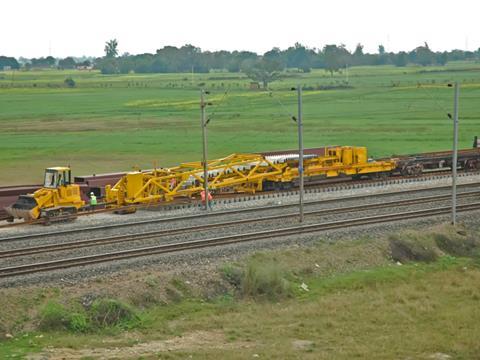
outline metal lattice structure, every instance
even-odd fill
[[[265,156],[258,154],[233,154],[226,157],[208,162],[208,188],[215,192],[246,192],[253,193],[264,190],[264,184],[287,184],[292,185],[299,175],[298,166],[298,154],[289,154],[270,156]],[[185,197],[191,198],[201,193],[204,188],[204,179],[203,164],[199,162],[187,162],[176,167],[159,169],[143,172],[131,172],[124,176],[112,187],[106,187],[106,199],[107,203],[119,205],[140,204],[170,201],[176,198]],[[341,176],[356,176],[386,173],[395,169],[396,165],[395,161],[371,161],[367,159],[367,150],[363,147],[326,147],[323,155],[306,155],[304,161],[305,177],[327,178]]]

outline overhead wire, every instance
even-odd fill
[[[441,110],[445,112],[450,119],[451,117],[451,115],[449,111],[438,101],[437,97],[432,94],[423,84],[419,83],[418,82],[417,87],[425,91],[428,95],[433,101],[437,109]]]
[[[290,112],[288,110],[281,100],[278,97],[274,96],[274,92],[272,89],[268,88],[269,96],[270,97],[277,101],[277,102],[281,107],[284,112],[284,114],[289,116],[292,120],[296,122],[297,119],[296,119],[295,115],[294,115]]]
[[[228,96],[229,88],[227,88],[224,92],[223,96],[217,104],[217,106],[213,112],[209,115],[206,121],[206,125],[207,124],[214,118],[217,113],[219,108],[223,105],[226,100]]]

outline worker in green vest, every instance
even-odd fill
[[[94,209],[97,204],[97,199],[94,193],[92,191],[90,194],[90,210],[93,211],[94,211]]]

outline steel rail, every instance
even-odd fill
[[[77,257],[23,265],[0,268],[0,278],[4,278],[21,275],[69,268],[119,260],[142,257],[159,254],[172,253],[181,251],[225,245],[276,237],[313,233],[321,231],[365,225],[375,224],[419,218],[423,218],[429,216],[449,214],[451,210],[451,206],[441,207],[428,209],[381,215],[323,223],[304,225],[264,231],[225,236],[221,237],[145,247],[107,253]],[[471,211],[480,209],[480,202],[457,206],[459,212]]]
[[[0,252],[0,258],[9,258],[55,251],[60,251],[104,245],[155,238],[216,228],[260,222],[283,219],[287,219],[293,216],[297,215],[297,213],[282,214],[217,223],[213,223],[182,228],[157,230],[155,231],[111,236],[91,239],[74,241],[66,243],[49,244],[37,246],[5,250]],[[450,195],[438,195],[419,198],[362,205],[317,210],[305,212],[306,216],[329,214],[336,213],[334,214],[346,213],[360,210],[364,211],[395,206],[404,206],[434,202],[450,199]],[[466,192],[458,195],[463,198],[480,195],[480,190],[473,192]]]

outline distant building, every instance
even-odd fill
[[[250,90],[259,90],[260,88],[260,84],[257,82],[250,82]]]
[[[77,65],[76,68],[78,70],[89,70],[87,71],[93,70],[93,66],[91,65]]]
[[[10,71],[11,70],[11,66],[3,66],[3,71]]]

